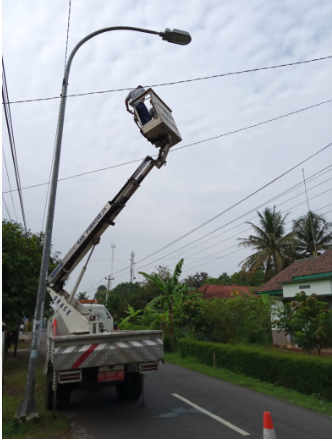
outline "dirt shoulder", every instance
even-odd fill
[[[39,361],[37,371],[35,391],[35,396],[40,414],[39,420],[21,423],[15,420],[14,416],[22,399],[24,394],[28,362],[30,352],[29,348],[25,349],[19,349],[14,359],[10,351],[6,356],[4,368],[3,396],[2,431],[2,437],[6,439],[23,439],[27,438],[38,439],[66,439],[70,438],[70,421],[62,414],[57,411],[57,418],[53,419],[52,413],[45,410],[44,406],[45,398],[45,376],[42,372],[43,365],[41,360]]]

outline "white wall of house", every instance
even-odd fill
[[[332,295],[332,279],[325,279],[321,280],[310,280],[303,282],[297,281],[293,283],[283,285],[283,298],[291,298],[295,296],[298,292],[304,291],[308,296],[314,293],[318,295]]]

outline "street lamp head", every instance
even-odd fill
[[[166,28],[164,32],[160,32],[159,34],[162,38],[162,39],[171,43],[182,45],[186,45],[190,43],[191,41],[191,37],[189,33],[181,30],[175,29],[172,32],[170,29]]]

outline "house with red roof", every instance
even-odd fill
[[[233,285],[221,285],[205,284],[198,289],[198,292],[202,293],[204,299],[221,298],[225,299],[234,297],[234,295],[244,295],[244,296],[248,295],[251,297],[256,297],[255,294],[251,294],[249,287],[245,286]]]
[[[275,276],[258,290],[256,292],[257,295],[267,294],[279,297],[284,302],[290,301],[297,293],[304,292],[308,295],[315,293],[322,301],[326,301],[329,305],[329,308],[332,308],[332,249],[329,249],[319,256],[300,260],[295,262]],[[285,336],[284,332],[273,331],[273,340],[274,344],[286,345],[290,343],[289,336]]]

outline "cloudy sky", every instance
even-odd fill
[[[239,263],[251,252],[238,247],[237,238],[251,234],[245,221],[257,222],[256,208],[302,181],[301,166],[181,240],[151,257],[146,258],[240,201],[327,145],[332,141],[331,124],[332,103],[328,103],[255,128],[201,143],[170,153],[166,168],[153,170],[116,220],[116,225],[108,229],[95,251],[80,290],[94,294],[94,290],[111,271],[111,243],[116,245],[114,257],[114,284],[129,280],[130,253],[135,251],[136,270],[153,271],[158,264],[166,264],[171,270],[181,257],[185,258],[184,276],[205,270],[213,277],[239,270]],[[73,94],[172,82],[323,57],[332,55],[332,2],[328,0],[184,0],[180,1],[140,0],[72,0],[68,44],[68,55],[80,39],[98,29],[114,26],[130,26],[162,31],[166,28],[187,30],[193,40],[189,46],[172,45],[153,35],[122,31],[103,34],[86,43],[75,56],[70,76],[68,93]],[[130,115],[125,111],[124,100],[128,92],[115,92],[68,98],[61,157],[60,179],[107,168],[101,171],[58,182],[52,245],[64,256],[107,201],[111,200],[135,170],[139,162],[112,168],[116,165],[155,154],[155,148],[141,136]],[[170,107],[183,139],[179,147],[214,137],[332,99],[332,58],[307,64],[160,87],[154,89]],[[3,3],[3,54],[10,100],[15,101],[59,96],[63,76],[68,20],[69,0],[17,0]],[[59,102],[55,100],[11,104],[11,109],[22,188],[49,182]],[[307,183],[310,206],[332,220],[332,168],[332,148],[327,148],[303,165],[307,179],[314,175],[315,179]],[[22,190],[28,228],[35,232],[42,231],[48,185]],[[307,211],[303,185],[269,204],[288,214],[289,222]],[[3,144],[12,190],[16,187],[7,133],[3,117]],[[11,217],[16,219],[10,193],[3,193]],[[17,191],[12,193],[18,222],[22,222]],[[3,192],[10,190],[7,175],[3,168]],[[67,286],[72,287],[79,272],[76,268]],[[3,206],[3,218],[9,218]]]

